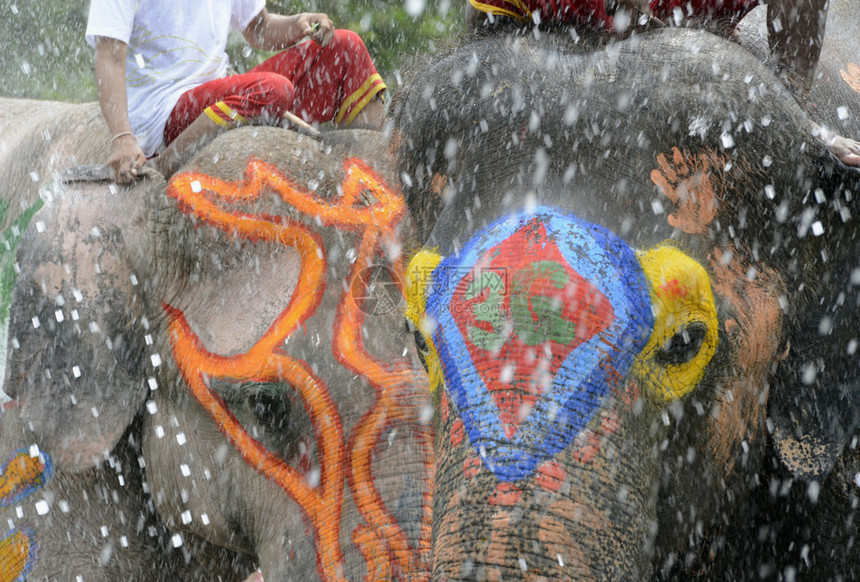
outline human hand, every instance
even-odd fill
[[[327,14],[319,13],[304,13],[297,15],[300,27],[303,37],[308,37],[323,47],[327,46],[333,38],[334,34],[334,26],[332,21]]]
[[[136,138],[133,134],[129,133],[128,134],[120,135],[112,140],[111,154],[106,164],[113,170],[116,183],[122,185],[127,185],[133,182],[137,177],[140,170],[146,162],[146,157],[137,142]]]
[[[860,142],[841,136],[830,130],[813,123],[813,135],[823,142],[827,149],[839,159],[843,163],[847,165],[860,167]]]

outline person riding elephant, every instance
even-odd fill
[[[693,2],[678,0],[567,0],[559,2],[549,2],[545,0],[469,0],[467,6],[467,17],[472,25],[481,25],[488,15],[510,17],[523,22],[548,22],[598,28],[610,32],[623,33],[639,22],[639,16],[654,17],[665,23],[672,22],[677,15],[679,25],[683,20],[689,25],[706,27],[710,30],[728,33],[747,12],[757,4],[759,0],[697,0]]]
[[[480,30],[498,18],[527,24],[536,23],[558,24],[614,34],[626,33],[640,22],[642,26],[653,24],[698,27],[731,38],[743,17],[758,4],[759,0],[699,0],[691,2],[684,0],[566,0],[559,2],[547,2],[543,0],[469,0],[466,10],[468,27],[473,30]],[[767,5],[767,26],[770,49],[787,84],[800,102],[805,104],[810,90],[815,82],[815,71],[824,37],[828,4],[827,0],[771,0]],[[813,131],[843,163],[860,167],[860,142],[840,135],[813,122]]]
[[[283,16],[267,12],[264,0],[208,0],[204,3],[163,1],[134,4],[117,0],[94,0],[91,4],[85,39],[96,49],[95,65],[99,102],[111,134],[111,154],[107,162],[122,185],[130,182],[148,159],[158,154],[153,163],[168,177],[196,149],[224,129],[247,123],[279,123],[286,112],[291,112],[308,123],[333,121],[340,126],[380,128],[384,118],[383,94],[386,88],[359,36],[349,30],[336,30],[327,14],[307,13]],[[231,29],[239,30],[253,48],[280,52],[242,75],[228,75],[227,38]]]

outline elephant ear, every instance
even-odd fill
[[[145,177],[132,189],[118,188],[107,183],[75,183],[54,193],[53,200],[34,215],[17,248],[17,265],[19,272],[12,295],[9,317],[9,347],[4,390],[16,401],[21,420],[38,446],[51,457],[56,467],[75,473],[102,463],[133,419],[147,395],[143,366],[146,324],[137,278],[125,242],[145,214],[142,191],[150,180]]]
[[[820,480],[827,475],[860,426],[860,285],[860,257],[856,237],[860,210],[857,206],[857,197],[860,192],[860,173],[829,159],[821,169],[822,180],[813,198],[818,198],[816,218],[820,219],[821,235],[799,258],[799,272],[804,273],[795,287],[802,290],[792,298],[795,317],[788,334],[790,344],[788,356],[781,364],[769,400],[769,411],[776,453],[795,477]],[[828,203],[821,204],[822,193],[826,193]]]

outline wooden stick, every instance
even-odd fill
[[[320,132],[315,128],[297,116],[289,112],[284,112],[283,117],[286,121],[295,126],[310,136],[315,138],[320,136]]]

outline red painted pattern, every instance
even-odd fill
[[[464,462],[463,469],[464,474],[467,479],[471,479],[478,475],[483,465],[482,461],[477,456],[472,450],[470,454]]]
[[[687,287],[679,283],[678,279],[672,279],[660,286],[657,292],[658,295],[671,298],[682,298],[687,296],[689,291]]]
[[[325,580],[344,580],[345,564],[341,539],[343,495],[347,483],[366,525],[357,527],[350,536],[368,563],[368,580],[400,578],[423,579],[429,576],[432,445],[428,428],[421,433],[425,471],[424,508],[419,544],[413,548],[380,497],[371,469],[372,454],[387,430],[395,424],[414,420],[416,412],[403,392],[420,382],[407,367],[382,363],[366,351],[362,335],[363,316],[359,298],[366,296],[367,281],[359,274],[373,262],[385,240],[393,237],[405,209],[402,198],[365,164],[355,159],[345,161],[346,174],[340,199],[319,199],[263,161],[250,160],[244,179],[233,183],[198,173],[185,173],[172,179],[167,194],[177,200],[184,211],[213,226],[248,240],[273,242],[294,248],[300,254],[302,267],[289,303],[264,335],[247,352],[225,357],[206,350],[179,310],[167,304],[173,353],[187,386],[248,464],[280,486],[305,512],[313,530],[320,576]],[[316,312],[324,291],[325,253],[318,236],[302,223],[281,216],[255,215],[221,209],[218,203],[250,202],[272,191],[297,211],[325,226],[357,232],[357,257],[352,266],[339,305],[332,336],[332,350],[341,365],[365,377],[376,393],[375,401],[347,439],[336,405],[323,379],[314,374],[308,364],[283,352],[284,340]],[[235,381],[282,382],[294,387],[304,404],[317,435],[321,477],[317,487],[309,486],[301,473],[251,437],[208,384],[212,376]],[[372,194],[373,203],[365,203],[365,192]],[[402,273],[402,265],[396,264],[395,270]]]
[[[462,445],[464,441],[465,437],[465,433],[464,424],[462,420],[458,418],[453,422],[451,430],[451,445],[454,447],[458,447]]]
[[[453,294],[451,304],[458,307],[452,313],[476,368],[499,409],[499,417],[507,438],[512,439],[521,421],[543,392],[542,375],[535,370],[544,370],[547,377],[554,378],[560,367],[572,350],[606,328],[613,320],[614,314],[610,302],[596,287],[573,270],[541,222],[534,221],[488,251],[476,264],[469,276],[464,277]],[[556,337],[549,334],[552,326],[539,318],[538,300],[554,302],[558,305],[558,321],[575,323],[575,333]],[[479,295],[471,296],[468,292],[482,276],[488,282]],[[502,338],[483,343],[476,341],[476,332],[480,334],[496,334]],[[511,300],[527,297],[528,305],[515,307]],[[551,270],[545,273],[535,269],[535,265],[552,265]],[[537,331],[532,336],[544,336],[542,340],[529,340],[527,333]],[[495,350],[487,350],[487,343],[493,343]],[[560,288],[558,280],[565,281]]]
[[[564,469],[560,464],[555,461],[546,461],[538,471],[536,479],[537,484],[545,490],[557,493],[560,489],[566,474]]]
[[[500,482],[488,498],[488,503],[493,506],[512,507],[517,505],[522,501],[523,493],[522,488],[515,484],[506,482]]]

